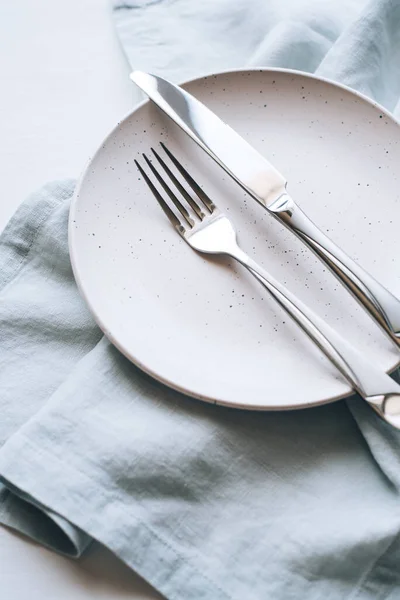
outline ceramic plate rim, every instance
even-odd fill
[[[173,390],[195,399],[230,408],[255,411],[276,411],[297,410],[319,406],[351,397],[355,392],[351,389],[347,392],[316,401],[293,405],[265,406],[246,404],[201,395],[189,389],[181,387],[171,380],[161,376],[143,363],[124,347],[119,342],[107,328],[101,317],[94,308],[85,289],[84,282],[79,273],[78,260],[79,251],[76,250],[74,242],[74,229],[72,225],[74,220],[81,188],[92,163],[101,151],[104,145],[122,125],[151,100],[145,98],[123,116],[102,140],[95,151],[89,158],[78,180],[71,200],[68,223],[68,242],[69,252],[73,274],[80,294],[87,305],[96,323],[107,338],[128,360],[153,379]],[[179,85],[184,86],[209,78],[232,74],[254,72],[275,74],[288,74],[297,77],[306,77],[330,85],[348,92],[380,110],[386,117],[400,127],[400,122],[386,108],[362,93],[334,80],[298,70],[282,68],[255,67],[233,69],[204,73],[198,76],[179,83]],[[400,355],[397,363],[386,372],[393,373],[400,365]]]

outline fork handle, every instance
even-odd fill
[[[355,297],[396,345],[400,347],[400,300],[396,297],[345,253],[326,235],[313,223],[289,195],[285,194],[268,209],[309,246]]]
[[[358,351],[307,306],[262,268],[251,258],[236,245],[228,254],[238,261],[265,287],[278,303],[316,344],[338,369],[351,385],[374,409],[381,417],[398,429],[400,429],[400,386],[391,377],[360,355]]]

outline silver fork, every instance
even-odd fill
[[[382,418],[400,430],[400,386],[371,362],[362,357],[359,352],[293,294],[259,265],[238,246],[234,226],[227,216],[221,212],[171,152],[161,143],[162,148],[194,194],[189,193],[160,155],[152,148],[152,153],[174,187],[175,191],[145,154],[142,156],[158,183],[169,198],[175,210],[170,205],[139,163],[135,162],[140,173],[174,227],[185,241],[194,249],[201,253],[229,255],[240,263],[263,285],[279,304],[326,355],[351,385],[371,406]]]

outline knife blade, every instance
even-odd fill
[[[206,106],[182,88],[158,76],[135,70],[130,76],[131,80],[143,90],[153,102],[175,122],[227,172],[234,180],[275,217],[285,225],[303,241],[328,267],[331,271],[352,294],[394,343],[400,347],[400,300],[344,252],[324,233],[319,229],[286,192],[286,179],[273,165]]]
[[[159,77],[135,70],[130,77],[145,93],[220,165],[232,177],[251,195],[267,208],[285,193],[286,179],[275,167],[228,125],[203,104],[182,88]]]

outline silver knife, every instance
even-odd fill
[[[287,182],[283,175],[266,159],[229,126],[197,99],[180,87],[160,77],[139,71],[133,71],[130,76],[131,80],[139,86],[157,106],[161,109],[176,123],[241,186],[271,214],[277,218],[301,239],[330,269],[354,296],[395,343],[400,347],[400,300],[346,254],[309,219],[286,191]]]

